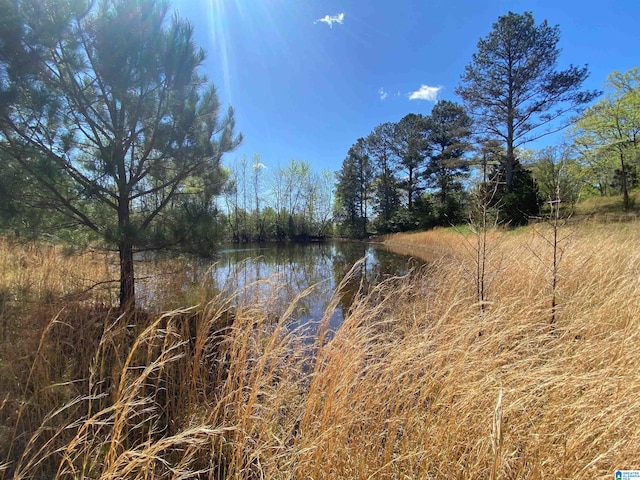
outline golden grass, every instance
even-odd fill
[[[251,304],[224,292],[193,308],[126,319],[103,311],[101,316],[71,305],[50,314],[50,321],[41,323],[38,338],[30,344],[30,364],[3,355],[4,429],[0,461],[8,478],[314,478],[410,478],[431,479],[524,478],[528,479],[611,478],[616,468],[637,468],[640,423],[640,224],[631,224],[576,226],[562,231],[564,255],[559,266],[556,321],[551,323],[549,271],[551,252],[544,224],[515,232],[495,230],[489,237],[487,305],[483,312],[477,304],[472,276],[474,259],[462,234],[446,229],[394,238],[433,260],[429,266],[402,279],[392,279],[355,301],[342,327],[328,340],[304,338],[286,328],[295,304],[274,319],[268,306]],[[21,256],[19,246],[7,247],[7,256]],[[9,384],[8,375],[21,377],[19,388]],[[27,325],[31,320],[26,314],[15,322]],[[16,407],[24,409],[21,419],[16,419]]]

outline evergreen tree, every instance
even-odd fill
[[[363,237],[367,236],[368,214],[373,177],[373,165],[366,149],[366,141],[361,137],[349,150],[347,156],[343,161],[341,170],[336,173],[336,218],[341,221],[344,230],[349,236]]]
[[[425,188],[421,184],[421,171],[424,165],[427,142],[426,138],[427,130],[427,119],[423,116],[418,114],[410,113],[401,119],[395,126],[395,135],[396,153],[398,157],[398,167],[402,172],[403,178],[400,179],[399,186],[406,192],[407,202],[407,208],[410,214],[413,213],[415,200]]]
[[[427,139],[430,151],[430,158],[425,172],[430,187],[437,189],[437,195],[441,217],[440,221],[456,222],[461,220],[462,209],[458,198],[463,189],[462,181],[465,177],[469,169],[469,161],[463,157],[470,150],[471,120],[462,106],[450,101],[440,101],[434,107],[428,120],[428,134]]]
[[[576,110],[593,100],[600,92],[579,90],[588,75],[587,67],[570,66],[565,70],[557,71],[556,66],[560,50],[557,45],[560,38],[559,26],[549,26],[546,20],[536,26],[532,13],[517,14],[510,12],[500,17],[489,34],[478,42],[478,49],[467,66],[456,91],[474,119],[476,133],[483,138],[497,139],[504,143],[506,152],[503,161],[504,177],[507,192],[511,193],[518,183],[513,180],[517,167],[516,149],[526,143],[563,128],[568,124],[565,113]]]
[[[375,182],[376,200],[374,208],[378,214],[377,221],[380,231],[390,231],[392,227],[392,219],[400,205],[400,198],[398,190],[398,182],[396,174],[398,162],[397,149],[395,142],[395,124],[387,122],[376,127],[366,140],[367,150],[376,168],[376,177]]]
[[[29,68],[23,68],[16,56],[3,58],[2,91],[5,102],[0,112],[0,152],[38,183],[41,203],[87,228],[118,249],[120,257],[120,307],[133,307],[135,300],[134,252],[147,244],[153,226],[169,219],[177,205],[196,202],[207,205],[222,186],[224,178],[220,165],[221,156],[236,146],[241,139],[233,134],[233,113],[230,109],[222,119],[215,89],[198,71],[205,54],[194,44],[192,27],[176,15],[169,19],[167,2],[159,0],[107,0],[89,3],[88,11],[82,1],[52,2],[21,0],[14,5],[23,25],[19,32],[45,32],[37,38],[26,34],[16,39],[10,31],[0,28],[1,44],[19,43],[19,49],[34,53]]]

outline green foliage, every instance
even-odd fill
[[[470,148],[469,143],[471,121],[461,106],[449,101],[437,102],[430,116],[408,114],[396,123],[387,122],[376,127],[366,139],[359,139],[351,148],[337,176],[336,202],[336,217],[344,234],[351,236],[364,236],[372,216],[369,211],[376,216],[372,224],[379,233],[403,231],[440,224],[445,226],[464,218],[464,203],[463,182],[468,170],[468,160],[464,157]],[[427,187],[433,191],[423,195]]]
[[[374,168],[370,157],[367,152],[365,140],[361,137],[349,150],[347,156],[343,161],[341,170],[336,173],[335,212],[334,216],[340,227],[340,232],[344,235],[351,237],[366,237],[369,217],[369,203],[371,199],[372,181],[374,173]]]
[[[479,154],[472,162],[479,167],[480,175],[469,197],[469,219],[471,223],[479,231],[485,232],[492,225],[502,224],[512,226],[518,226],[526,224],[529,219],[538,215],[540,198],[539,192],[531,171],[519,162],[516,163],[513,174],[512,189],[508,189],[506,179],[506,170],[504,160],[505,151],[500,142],[493,140],[485,141],[480,147]]]
[[[472,121],[465,111],[463,107],[453,102],[447,101],[440,101],[434,107],[428,120],[428,128],[427,139],[430,152],[429,161],[426,167],[425,175],[429,186],[438,190],[437,195],[439,215],[439,224],[444,225],[458,222],[463,216],[463,203],[461,199],[461,193],[463,189],[462,181],[467,177],[469,168],[469,160],[464,156],[471,149],[470,142]]]
[[[587,67],[571,66],[561,71],[555,70],[560,50],[557,45],[560,38],[559,26],[550,27],[545,20],[536,26],[532,13],[517,14],[510,12],[500,17],[489,34],[478,42],[478,49],[467,66],[456,91],[474,119],[475,133],[482,138],[495,139],[505,144],[504,169],[507,192],[515,189],[516,149],[526,143],[558,130],[567,124],[564,113],[576,110],[593,100],[600,92],[579,90],[588,75]]]
[[[516,164],[513,175],[513,184],[510,191],[505,188],[499,189],[499,195],[496,196],[495,204],[498,208],[499,222],[511,226],[519,226],[526,225],[531,217],[538,216],[540,209],[538,191],[531,172],[518,164]]]
[[[278,167],[263,176],[263,170],[267,168],[260,162],[260,157],[256,153],[250,165],[245,156],[232,164],[229,170],[229,178],[223,190],[228,223],[229,237],[234,242],[253,242],[298,240],[302,241],[314,238],[321,238],[327,235],[333,215],[333,175],[326,170],[315,172],[309,162],[293,159],[284,167]]]
[[[579,199],[584,179],[584,174],[582,168],[576,160],[569,157],[570,151],[556,147],[548,147],[537,153],[535,162],[530,166],[543,204],[547,205],[551,202],[561,201],[561,208],[571,211]]]
[[[424,164],[427,155],[428,145],[427,132],[429,128],[428,118],[418,114],[410,113],[395,124],[394,140],[395,150],[397,157],[397,167],[401,178],[398,182],[398,188],[406,193],[406,203],[408,212],[412,214],[414,210],[414,201],[425,189],[422,181]]]
[[[379,232],[394,233],[415,230],[419,228],[420,224],[418,216],[415,212],[411,211],[406,207],[400,207],[395,211],[390,219],[384,223],[380,223],[377,228]]]
[[[472,135],[482,144],[491,143],[503,147],[498,155],[494,155],[493,180],[500,182],[492,195],[492,207],[501,211],[501,221],[514,225],[521,225],[540,211],[536,185],[530,172],[522,168],[518,158],[518,151],[527,143],[564,128],[569,122],[567,113],[578,110],[598,96],[601,92],[580,89],[588,74],[587,67],[570,66],[562,71],[558,69],[560,30],[544,21],[537,25],[531,13],[518,14],[510,12],[499,18],[488,35],[479,41],[477,51],[466,68],[456,92],[463,100],[465,108],[448,101],[437,102],[429,117],[410,113],[396,123],[387,122],[376,127],[366,140],[364,147],[375,168],[375,176],[370,184],[373,198],[371,205],[376,216],[374,224],[379,232],[396,231],[418,225],[457,223],[464,218],[469,199],[463,187],[471,164],[468,154]],[[338,174],[339,186],[337,199],[338,213],[343,223],[349,221],[351,232],[364,216],[358,213],[354,200],[355,179],[346,162]],[[572,202],[578,197],[566,176],[562,182],[565,196]],[[548,173],[548,165],[541,164],[538,173],[541,179]],[[627,176],[621,171],[620,180],[626,182]],[[430,194],[421,196],[425,190]]]
[[[440,225],[440,218],[439,213],[434,206],[432,195],[428,194],[424,194],[416,200],[413,213],[418,223],[419,229],[428,229],[438,225]]]
[[[373,209],[379,215],[376,222],[381,232],[391,231],[392,219],[395,212],[401,205],[400,200],[399,182],[396,174],[398,157],[397,158],[396,130],[395,125],[389,121],[376,127],[366,139],[367,150],[376,166],[376,173],[373,185],[376,200],[373,205]]]
[[[623,195],[624,209],[632,208],[629,192],[636,180],[636,168],[640,162],[639,138],[640,134],[640,69],[636,67],[624,73],[615,71],[610,74],[605,85],[607,93],[605,97],[584,112],[573,128],[573,144],[587,167],[591,169],[596,184],[603,195],[607,192],[606,186],[610,185]]]
[[[0,29],[0,43],[35,52],[28,68],[23,68],[16,55],[3,57],[3,94],[11,99],[0,126],[0,150],[3,159],[11,162],[38,184],[32,204],[65,215],[70,221],[89,229],[121,252],[121,305],[134,302],[133,251],[158,245],[146,242],[159,236],[149,234],[155,224],[167,225],[174,217],[180,222],[202,218],[179,206],[197,205],[206,212],[214,195],[220,190],[224,177],[220,164],[221,155],[237,146],[241,138],[234,135],[233,110],[222,117],[215,89],[198,71],[205,54],[194,44],[192,27],[177,16],[168,19],[168,4],[160,0],[107,0],[90,4],[89,10],[81,8],[84,2],[71,2],[62,8],[55,2],[26,1],[17,2],[15,11],[23,25],[21,32],[36,32],[16,39],[10,29]]]

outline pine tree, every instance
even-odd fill
[[[588,68],[571,66],[564,70],[556,70],[559,53],[560,30],[558,26],[549,26],[546,20],[536,26],[532,13],[517,14],[511,12],[500,17],[489,34],[478,42],[478,49],[461,78],[461,83],[456,90],[475,122],[475,132],[482,138],[500,140],[505,146],[506,153],[503,162],[507,193],[511,193],[515,186],[514,176],[517,166],[516,149],[526,143],[562,129],[568,125],[566,113],[578,110],[600,94],[596,91],[581,90],[581,85],[588,76]]]
[[[129,308],[135,305],[134,251],[144,245],[150,230],[172,206],[193,197],[207,204],[221,187],[224,176],[220,166],[221,156],[241,141],[233,132],[234,122],[231,108],[222,119],[215,88],[198,71],[205,53],[194,44],[192,27],[176,15],[169,19],[167,2],[159,0],[108,0],[90,3],[89,10],[83,9],[84,2],[47,2],[24,0],[16,3],[16,11],[24,25],[20,32],[47,32],[37,36],[10,37],[25,51],[35,52],[27,69],[17,63],[16,55],[3,58],[3,91],[6,101],[0,111],[0,147],[3,158],[8,158],[38,183],[42,200],[50,210],[60,212],[117,248],[120,258],[120,306]],[[0,34],[12,36],[10,31],[0,29]]]

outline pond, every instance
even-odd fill
[[[298,298],[290,323],[291,327],[314,324],[320,320],[339,285],[355,264],[362,259],[341,289],[337,307],[330,320],[329,327],[333,329],[339,326],[351,305],[359,289],[367,289],[388,277],[404,275],[421,263],[414,259],[385,250],[382,246],[356,242],[320,242],[305,244],[290,243],[282,244],[230,245],[218,249],[215,260],[191,260],[185,268],[182,290],[206,281],[212,284],[215,290],[236,294],[238,302],[266,308],[275,315],[281,315],[294,300]],[[167,287],[155,282],[138,282],[138,295],[144,304],[156,299],[159,293]]]

